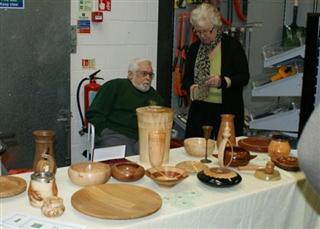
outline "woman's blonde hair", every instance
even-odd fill
[[[210,23],[211,24],[216,27],[221,27],[222,25],[220,14],[219,10],[211,4],[205,3],[203,3],[191,11],[190,23],[194,26],[202,27]]]

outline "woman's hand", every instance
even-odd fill
[[[211,87],[215,87],[217,88],[221,87],[221,77],[218,75],[213,75],[215,76],[211,76],[205,83],[207,85]]]
[[[190,97],[191,101],[195,100],[197,96],[196,96],[198,93],[199,85],[197,84],[192,84],[190,87]]]

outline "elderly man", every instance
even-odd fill
[[[107,82],[102,86],[92,103],[86,115],[87,119],[95,126],[97,140],[96,145],[98,147],[102,147],[120,145],[126,145],[126,156],[138,154],[138,128],[136,112],[136,108],[151,105],[163,105],[163,100],[151,85],[154,75],[151,61],[147,59],[138,58],[131,61],[128,68],[128,78],[114,79]]]

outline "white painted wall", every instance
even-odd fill
[[[77,109],[76,102],[76,91],[78,84],[82,78],[86,77],[94,71],[81,69],[81,59],[86,58],[96,58],[96,69],[102,69],[98,76],[103,77],[106,81],[113,78],[126,77],[127,73],[127,66],[130,59],[137,57],[146,57],[151,59],[154,64],[154,71],[156,72],[158,11],[158,0],[112,0],[112,11],[104,13],[104,22],[99,24],[93,24],[91,34],[78,34],[77,54],[71,54],[71,109],[73,116],[71,120],[71,146],[72,164],[84,159],[81,154],[85,148],[86,136],[80,137],[78,131],[81,127],[81,123]],[[281,40],[284,0],[257,0],[253,1],[249,1],[248,18],[248,22],[262,22],[264,26],[253,30],[251,38],[250,53],[250,70],[252,79],[263,70],[262,46],[268,44]],[[308,0],[300,0],[298,16],[298,25],[304,25],[306,12],[312,12],[312,1]],[[251,88],[250,83],[245,92],[245,102],[247,107],[262,107],[271,102],[268,101],[265,103],[261,101],[257,102],[251,100]],[[78,16],[79,0],[71,0],[71,24],[76,25]],[[286,15],[286,23],[290,24],[292,17],[292,1],[287,0]],[[222,0],[222,6],[227,2]],[[83,96],[83,91],[81,91],[81,99]],[[156,80],[153,80],[154,88]]]
[[[145,57],[153,60],[154,72],[156,72],[157,48],[158,12],[158,0],[113,0],[111,12],[104,12],[104,21],[101,23],[92,23],[90,34],[77,34],[77,54],[71,54],[71,110],[72,114],[71,123],[71,162],[74,163],[84,160],[82,153],[86,147],[86,135],[81,137],[78,133],[81,127],[81,122],[76,103],[76,92],[78,84],[84,77],[88,77],[94,70],[83,70],[81,66],[81,59],[96,59],[96,70],[102,69],[98,76],[104,78],[104,81],[99,81],[101,84],[113,78],[122,78],[127,77],[127,68],[130,60],[137,57]],[[71,0],[71,25],[76,25],[79,13],[79,0]],[[83,89],[80,93],[80,98],[83,99]],[[156,78],[153,82],[155,88]]]

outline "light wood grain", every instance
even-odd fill
[[[19,194],[25,191],[27,186],[27,184],[25,180],[19,177],[11,176],[0,176],[0,198],[11,197]]]
[[[205,169],[206,168],[208,168],[208,166],[200,162],[194,161],[183,161],[179,163],[175,166],[178,168],[183,169],[190,173],[197,173]]]
[[[99,218],[108,219],[130,219],[137,218],[149,215],[159,210],[162,204],[161,197],[155,192],[149,189],[137,185],[121,184],[103,184],[99,185],[89,186],[78,191],[72,195],[71,200],[72,206],[83,214]]]

